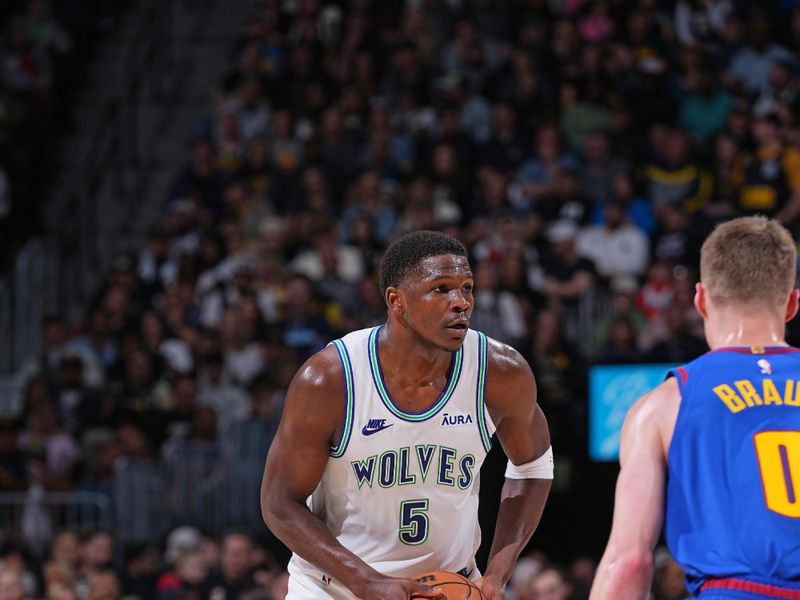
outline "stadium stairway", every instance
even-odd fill
[[[131,12],[121,17],[96,50],[84,87],[78,92],[66,131],[55,149],[57,169],[43,215],[44,234],[33,239],[22,249],[0,288],[0,413],[8,395],[3,383],[39,345],[39,327],[44,314],[59,312],[72,325],[84,315],[88,304],[116,256],[140,248],[148,230],[160,220],[168,189],[180,166],[188,160],[190,141],[212,109],[212,94],[230,63],[231,50],[254,4],[253,0],[137,0]]]
[[[80,268],[81,289],[67,294],[68,306],[64,306],[65,290],[48,289],[47,307],[59,307],[72,322],[85,310],[84,300],[96,288],[115,255],[140,248],[146,233],[160,218],[168,189],[178,169],[187,161],[190,138],[197,134],[198,124],[210,111],[212,93],[230,62],[230,52],[236,37],[240,34],[252,2],[245,0],[155,0],[138,3],[134,13],[127,15],[97,53],[89,82],[76,101],[73,133],[61,142],[60,163],[63,167],[48,204],[48,235],[56,241],[65,223],[65,212],[79,218],[71,227],[89,246]]]

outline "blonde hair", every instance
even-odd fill
[[[795,243],[787,229],[776,221],[760,216],[738,218],[721,224],[706,239],[701,250],[700,277],[714,303],[721,306],[729,304],[760,305],[770,308],[780,308],[795,285],[797,253]]]

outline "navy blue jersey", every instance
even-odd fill
[[[800,349],[784,347],[725,348],[710,352],[684,366],[669,372],[678,380],[681,402],[668,457],[668,475],[666,505],[666,538],[672,554],[686,570],[688,591],[696,593],[708,580],[730,578],[752,582],[756,589],[767,589],[772,585],[796,588],[800,581]]]

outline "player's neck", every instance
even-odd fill
[[[785,346],[785,324],[781,319],[761,311],[746,311],[739,309],[720,310],[706,322],[706,337],[711,349],[742,346]]]
[[[381,330],[378,341],[378,347],[381,364],[384,375],[399,377],[410,382],[427,384],[447,374],[454,354],[446,350],[434,348],[422,343],[410,330],[394,324],[390,321]]]

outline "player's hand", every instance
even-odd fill
[[[365,599],[378,598],[382,600],[407,600],[411,598],[421,598],[434,599],[438,597],[440,593],[437,588],[421,584],[412,579],[387,577],[382,576],[364,581],[362,586],[352,590],[357,597]]]
[[[500,580],[490,575],[485,575],[473,583],[480,589],[485,599],[486,600],[502,600],[506,596],[504,591],[505,585]]]

